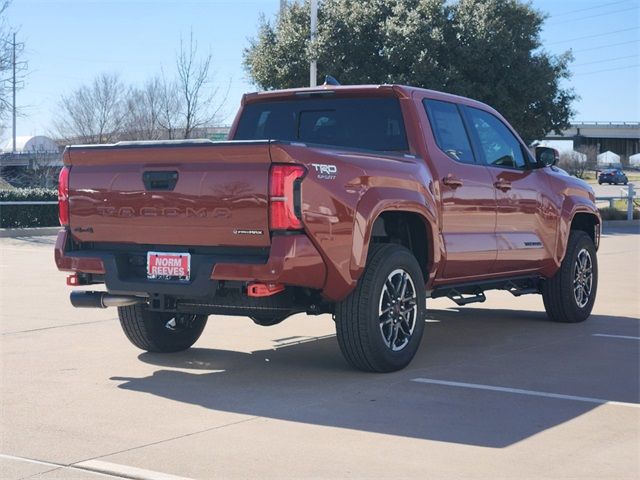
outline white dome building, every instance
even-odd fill
[[[611,151],[607,151],[602,153],[597,156],[597,161],[598,167],[607,167],[620,165],[620,156]]]
[[[636,154],[630,156],[629,159],[629,165],[633,167],[640,167],[640,153],[636,153]]]
[[[15,153],[19,153],[26,154],[30,153],[53,154],[59,153],[59,148],[55,141],[48,137],[39,135],[41,136],[20,136],[16,137],[16,148]],[[13,153],[13,140],[9,138],[2,146],[2,153]]]

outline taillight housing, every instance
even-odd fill
[[[61,170],[59,175],[58,190],[59,221],[61,226],[69,226],[69,167],[64,166]]]
[[[306,172],[305,167],[297,165],[285,165],[277,164],[271,167],[270,174],[269,197],[270,230],[297,230],[302,229],[302,223],[300,217],[300,183]]]

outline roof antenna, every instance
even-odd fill
[[[328,85],[339,86],[341,85],[334,77],[330,75],[326,75],[325,77],[325,81],[323,85]]]

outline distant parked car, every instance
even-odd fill
[[[604,183],[613,184],[617,185],[621,183],[627,185],[628,181],[627,177],[623,171],[618,169],[610,169],[604,170],[599,174],[598,182],[601,186]]]

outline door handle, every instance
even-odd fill
[[[451,175],[447,175],[449,176],[444,177],[442,181],[443,184],[453,189],[455,189],[462,186],[463,184],[462,180],[459,179]]]
[[[143,173],[143,180],[146,190],[172,191],[175,188],[179,175],[177,171],[147,171]]]
[[[504,180],[500,179],[494,183],[494,187],[504,192],[509,191],[512,187],[512,186],[511,182]]]

